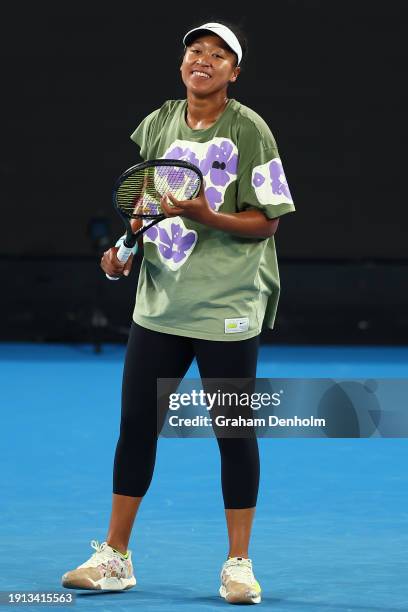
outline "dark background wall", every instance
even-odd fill
[[[297,312],[325,310],[325,304],[331,304],[341,320],[345,298],[348,311],[360,307],[356,329],[370,308],[383,316],[404,311],[408,300],[405,264],[408,258],[406,194],[406,76],[407,52],[403,1],[337,2],[285,0],[279,3],[260,3],[238,13],[236,2],[219,3],[214,12],[201,3],[163,4],[153,8],[139,3],[99,5],[92,3],[18,6],[5,12],[1,37],[2,89],[1,225],[0,262],[5,274],[3,307],[12,315],[25,304],[25,318],[39,306],[38,297],[47,285],[49,297],[41,310],[56,296],[55,278],[60,276],[58,261],[64,260],[66,285],[57,290],[63,304],[73,294],[72,280],[84,274],[84,261],[96,265],[97,257],[87,232],[90,218],[106,218],[113,238],[123,230],[111,207],[110,194],[114,178],[126,167],[138,161],[137,148],[128,138],[141,119],[168,99],[185,97],[178,69],[182,50],[181,37],[191,26],[207,20],[226,19],[241,23],[248,35],[250,52],[238,83],[229,93],[261,114],[275,135],[298,212],[282,219],[276,239],[283,270],[291,270],[290,276],[284,276],[280,317],[288,316],[295,303]],[[99,300],[106,304],[112,288],[99,288]],[[366,277],[367,266],[382,266],[383,272]],[[47,270],[48,281],[36,283],[41,272]],[[307,318],[299,325],[304,332],[311,320]],[[337,284],[330,284],[336,264]],[[7,329],[29,329],[17,323]],[[47,337],[45,330],[39,331],[39,337]]]

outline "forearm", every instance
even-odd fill
[[[205,223],[209,227],[244,237],[256,238],[263,239],[271,237],[276,231],[279,223],[279,219],[269,219],[259,210],[254,209],[236,213],[225,213],[212,211]]]
[[[136,219],[131,219],[130,222],[132,229],[132,230],[134,233],[142,227],[142,219],[138,219],[140,218]]]
[[[239,236],[253,238],[263,239],[271,237],[276,232],[279,222],[279,218],[273,219],[269,219],[259,210],[254,209],[236,213],[228,213],[216,212],[211,209],[207,209],[206,213],[200,221],[205,225],[219,230]],[[132,229],[134,232],[142,226],[142,221],[138,219],[131,220]]]
[[[130,223],[132,230],[132,232],[135,233],[142,227],[142,220],[140,219],[132,219],[131,218]],[[127,233],[126,231],[124,234],[120,236],[116,242],[115,247],[120,247],[123,243],[126,237]],[[140,237],[137,244],[142,247],[141,241],[142,243],[142,237]],[[135,246],[133,254],[136,254],[137,249],[137,245]]]

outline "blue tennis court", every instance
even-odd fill
[[[106,345],[101,355],[94,355],[90,346],[2,344],[0,349],[2,401],[1,505],[0,540],[2,544],[0,590],[60,591],[60,575],[91,556],[90,540],[104,541],[110,512],[112,464],[119,426],[120,388],[124,346]],[[263,608],[279,612],[387,612],[408,610],[408,508],[407,445],[406,439],[315,439],[260,439],[261,459],[261,486],[250,552],[257,577],[263,588]],[[162,439],[160,443],[153,482],[136,520],[131,542],[137,585],[132,591],[112,594],[78,591],[76,606],[83,610],[129,611],[216,610],[229,606],[218,596],[219,572],[228,550],[219,475],[219,454],[215,439]],[[261,346],[258,377],[408,377],[408,348]],[[188,376],[199,376],[194,364]]]
[[[0,312],[0,609],[48,610],[50,596],[73,596],[72,607],[59,600],[51,609],[85,612],[218,612],[234,602],[260,603],[262,612],[408,612],[408,263],[405,126],[406,1],[337,2],[292,0],[252,4],[243,12],[231,3],[125,3],[53,2],[3,3],[0,51],[4,84],[1,173]],[[156,448],[156,428],[168,402],[179,425],[165,420],[151,484]],[[181,385],[156,380],[181,376],[194,354],[196,358]],[[249,402],[228,405],[218,396],[238,396],[243,391]],[[9,602],[14,593],[38,598],[33,604]],[[203,401],[189,402],[198,389]],[[261,403],[263,393],[274,401]]]

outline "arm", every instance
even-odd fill
[[[131,219],[130,222],[132,229],[133,233],[136,233],[142,226],[142,219]]]
[[[277,230],[279,222],[279,218],[269,219],[260,210],[254,209],[236,213],[216,213],[212,210],[212,216],[208,218],[206,225],[230,233],[243,237],[247,237],[264,239],[273,236]]]
[[[127,236],[125,232],[119,239],[114,247],[112,247],[104,253],[101,259],[100,265],[103,271],[110,276],[116,276],[120,277],[121,275],[128,276],[132,266],[134,254],[131,254],[127,262],[124,264],[117,259],[117,253],[122,240]],[[131,223],[132,231],[135,232],[142,226],[142,219],[133,219],[129,222]],[[139,241],[139,246],[141,245],[142,237]]]
[[[223,213],[215,212],[210,206],[206,198],[202,189],[199,195],[195,199],[187,201],[179,201],[170,194],[162,198],[161,205],[164,212],[167,217],[182,216],[216,229],[244,237],[263,239],[273,236],[278,227],[279,219],[268,219],[258,208],[236,213]]]

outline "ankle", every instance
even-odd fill
[[[116,551],[123,555],[127,555],[127,545],[122,543],[111,540],[107,540],[107,544]]]
[[[227,556],[227,559],[232,558],[242,558],[246,559],[250,558],[249,557],[247,549],[246,551],[239,550],[237,551],[230,551]]]

